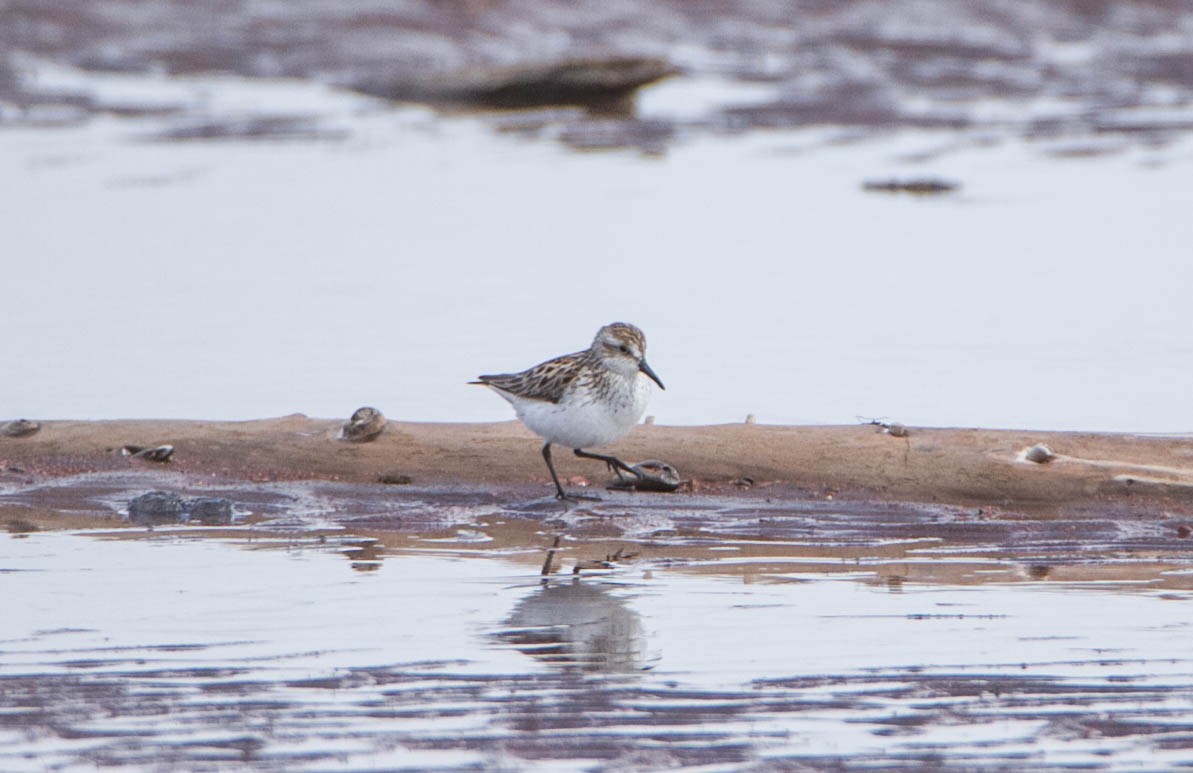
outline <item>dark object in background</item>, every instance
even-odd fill
[[[637,89],[677,73],[677,69],[663,59],[631,56],[616,56],[605,58],[568,59],[564,61],[471,69],[416,79],[371,80],[356,84],[354,88],[363,93],[392,100],[458,104],[470,104],[504,108],[516,108],[561,105],[599,106],[624,99]]]
[[[386,424],[386,419],[378,409],[366,406],[359,409],[353,413],[348,423],[344,425],[341,431],[340,439],[352,442],[369,442],[376,438],[383,430]]]
[[[916,195],[936,195],[954,192],[960,189],[960,183],[933,178],[917,178],[919,179],[898,180],[894,179],[883,181],[866,181],[863,186],[864,190],[869,192],[906,193]]]

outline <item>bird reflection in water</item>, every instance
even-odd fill
[[[506,628],[494,634],[525,654],[568,671],[615,674],[631,673],[645,669],[645,639],[639,615],[606,588],[576,580],[566,584],[545,584],[517,604],[505,622]]]

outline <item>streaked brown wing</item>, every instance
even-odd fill
[[[553,403],[559,402],[567,388],[578,375],[577,365],[586,352],[578,352],[551,359],[522,372],[510,374],[480,375],[478,382],[527,399],[541,400]]]

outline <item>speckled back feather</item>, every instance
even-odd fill
[[[524,398],[558,403],[568,387],[578,376],[581,372],[576,366],[590,355],[587,350],[557,357],[539,364],[522,372],[509,374],[480,375],[475,383],[489,386]]]
[[[627,323],[615,322],[600,328],[589,349],[553,358],[519,373],[482,375],[478,380],[470,383],[485,385],[520,398],[558,404],[569,391],[582,391],[602,400],[626,387],[627,379],[625,372],[619,375],[610,370],[610,362],[619,362],[633,372],[645,350],[645,336],[639,328]]]

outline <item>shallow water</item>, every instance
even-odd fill
[[[514,370],[584,346],[598,326],[620,317],[649,332],[652,362],[670,388],[651,407],[661,423],[772,422],[846,423],[876,416],[911,424],[1153,432],[1190,431],[1186,399],[1192,388],[1188,193],[1192,91],[1188,5],[1161,0],[1129,3],[801,2],[614,4],[566,12],[549,0],[450,7],[433,3],[247,2],[199,16],[191,3],[78,2],[69,10],[10,1],[0,31],[0,189],[4,302],[5,365],[20,378],[0,379],[0,418],[346,416],[365,403],[407,420],[496,420],[510,416],[504,403],[464,383],[482,372]],[[684,73],[647,89],[616,115],[566,108],[494,113],[442,112],[370,99],[342,87],[366,76],[609,53],[664,55]],[[893,179],[941,179],[961,187],[947,196],[914,197],[866,192],[864,183]]]
[[[286,770],[439,769],[619,770],[704,765],[720,770],[933,765],[943,769],[1155,769],[1193,763],[1193,659],[1189,654],[1190,563],[1180,539],[1162,540],[1164,523],[1092,524],[1074,541],[1071,525],[1042,522],[1017,540],[1006,537],[1007,521],[983,526],[951,511],[895,507],[868,513],[847,505],[741,502],[668,510],[628,496],[559,519],[532,501],[512,510],[464,501],[438,510],[454,526],[384,539],[352,535],[408,527],[424,507],[416,496],[386,513],[275,514],[250,530],[206,531],[167,530],[0,535],[0,575],[7,613],[0,617],[0,769],[18,771],[93,767]],[[572,576],[566,571],[608,543],[626,551],[598,571]],[[559,573],[544,581],[537,571],[552,533],[565,534]],[[351,503],[351,487],[300,488],[307,501]],[[1116,529],[1120,538],[1100,546],[1095,535]]]
[[[655,395],[649,410],[663,424],[738,422],[751,412],[763,423],[846,423],[879,416],[909,424],[1154,432],[1189,431],[1186,397],[1193,388],[1187,337],[1193,318],[1182,294],[1193,282],[1185,252],[1193,237],[1186,209],[1190,143],[1123,147],[1092,158],[1054,158],[1042,146],[993,135],[916,130],[857,143],[835,128],[689,139],[655,159],[630,153],[578,154],[554,145],[498,133],[479,117],[441,117],[417,108],[391,109],[311,84],[87,76],[115,91],[139,89],[220,114],[312,105],[344,136],[327,140],[164,142],[152,138],[170,119],[106,117],[80,127],[0,132],[0,207],[5,224],[3,324],[25,332],[6,341],[6,363],[22,377],[0,381],[0,413],[33,418],[252,418],[298,412],[334,418],[371,403],[393,419],[466,421],[510,418],[505,403],[465,383],[481,372],[512,370],[585,346],[599,325],[619,318],[639,323],[650,339],[650,360],[670,390]],[[866,179],[926,175],[958,180],[961,192],[931,200],[865,192]]]

